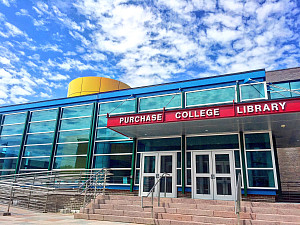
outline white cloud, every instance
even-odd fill
[[[8,7],[10,7],[11,2],[12,3],[15,3],[15,0],[0,0],[1,3]]]
[[[106,60],[107,58],[104,54],[96,52],[92,52],[94,53],[88,53],[81,56],[85,61],[95,61],[97,62]]]
[[[5,25],[7,29],[8,35],[8,36],[12,36],[14,37],[19,35],[22,36],[27,36],[27,35],[14,25],[10,23],[6,22],[5,21]]]
[[[10,60],[4,57],[1,57],[0,55],[0,63],[7,65],[10,65]]]

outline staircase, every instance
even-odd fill
[[[238,224],[237,217],[234,212],[234,201],[207,200],[176,198],[160,198],[160,207],[157,206],[157,198],[154,198],[153,217],[151,212],[152,208],[141,208],[141,197],[135,196],[107,195],[109,196],[100,195],[78,213],[74,215],[75,219],[99,220],[121,222],[144,224],[175,225],[218,224]],[[242,209],[240,215],[240,224],[251,225],[293,225],[300,224],[300,204],[280,203],[254,202],[244,202],[242,204]],[[144,205],[151,205],[151,198],[144,198]]]

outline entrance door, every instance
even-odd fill
[[[203,199],[234,200],[234,191],[235,187],[234,184],[233,151],[214,151],[204,152],[193,152],[193,166],[194,170],[193,183],[193,197]]]
[[[163,174],[163,173],[167,173],[169,175],[165,178],[161,179],[159,187],[157,185],[154,192],[154,196],[158,196],[158,188],[160,188],[161,197],[165,197],[165,188],[166,190],[166,197],[176,197],[177,193],[176,188],[176,153],[143,153],[141,158],[142,162],[141,163],[142,167],[140,184],[140,195],[146,196],[158,180]]]

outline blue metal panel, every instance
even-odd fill
[[[121,185],[110,185],[105,187],[107,188],[105,189],[110,189],[125,190],[130,190],[130,185],[126,186],[128,185],[125,186]]]
[[[254,189],[250,190],[252,189],[247,189],[247,194],[263,195],[276,195],[276,190],[264,190],[260,189],[262,190],[256,189]],[[242,188],[242,194],[244,194],[244,190]]]

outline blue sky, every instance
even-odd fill
[[[267,71],[300,66],[300,3],[296,0],[239,1],[233,0],[139,0],[135,1],[119,0],[50,0],[46,1],[16,0],[0,0],[0,105],[6,105],[66,97],[68,83],[75,78],[85,76],[102,76],[120,80],[134,87],[190,79],[207,76],[265,68]]]

